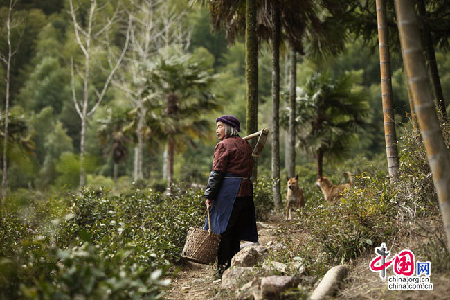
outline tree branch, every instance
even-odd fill
[[[94,34],[94,38],[96,38],[106,31],[111,27],[113,23],[116,19],[117,13],[118,15],[119,6],[117,6],[112,17],[110,18],[108,18],[108,20],[107,24],[96,33]]]
[[[72,0],[69,0],[70,8],[70,12],[73,20],[75,31],[75,33],[77,41],[85,56],[88,56],[87,50],[82,42],[80,37],[79,33],[80,29],[85,36],[88,35],[83,31],[82,30],[78,23],[76,19],[75,12],[73,7]]]
[[[125,55],[126,51],[127,50],[129,41],[132,22],[131,15],[129,18],[127,31],[126,35],[126,39],[122,52],[119,57],[114,67],[111,71],[109,75],[99,96],[98,97],[97,102],[88,114],[88,116],[89,116],[94,113],[97,108],[100,104],[106,92],[108,86],[114,74],[118,68]]]
[[[76,97],[74,73],[73,58],[71,58],[71,78],[72,92],[73,100],[75,107],[76,110],[80,117],[82,117],[82,115],[77,99],[76,101]]]

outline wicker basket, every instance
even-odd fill
[[[208,221],[208,226],[209,230],[205,230],[201,228],[195,228],[191,227],[189,228],[186,240],[181,256],[191,261],[198,263],[207,264],[214,263],[216,259],[217,255],[218,248],[220,240],[220,235],[211,232],[209,209],[207,209]]]

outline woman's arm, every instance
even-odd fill
[[[220,185],[225,174],[224,173],[220,171],[212,170],[209,175],[208,182],[204,195],[204,197],[208,199],[209,200],[214,200],[216,197],[220,187]]]
[[[212,170],[209,176],[207,186],[203,196],[209,200],[215,200],[219,191],[221,183],[226,172],[228,161],[228,152],[224,143],[221,142],[216,145],[214,154],[214,158]]]

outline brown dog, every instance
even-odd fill
[[[294,206],[298,206],[299,209],[305,205],[305,202],[303,194],[303,190],[299,187],[298,182],[298,174],[296,177],[288,178],[287,185],[287,189],[286,204],[287,202],[286,211],[286,220],[290,220],[291,218],[291,210]]]
[[[330,180],[324,176],[321,177],[317,179],[316,184],[322,191],[324,195],[325,199],[328,203],[331,203],[342,197],[342,193],[347,189],[351,187],[352,183],[352,175],[350,172],[346,172],[343,174],[347,174],[349,178],[349,183],[338,185],[336,185],[332,184]]]

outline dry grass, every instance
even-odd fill
[[[336,299],[390,299],[394,300],[415,299],[450,299],[450,273],[448,270],[443,272],[433,272],[433,263],[431,270],[431,280],[433,287],[433,291],[394,291],[388,290],[387,283],[382,281],[377,273],[370,271],[369,266],[370,261],[375,257],[375,253],[373,252],[360,257],[351,263],[350,272],[341,289]],[[399,233],[387,246],[391,253],[391,257],[396,253],[404,249],[410,249],[415,255],[415,259],[421,261],[427,260],[420,254],[423,247],[423,243],[429,241],[436,234],[443,230],[438,216],[434,216],[417,222],[404,223],[403,227]],[[392,268],[387,268],[387,276],[393,275]]]

